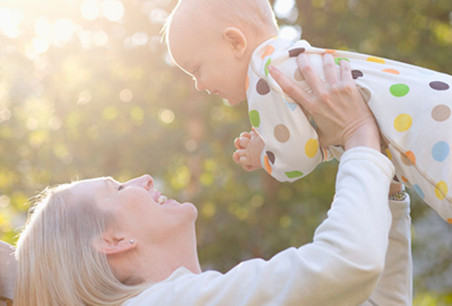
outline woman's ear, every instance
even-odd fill
[[[113,255],[123,253],[136,247],[137,245],[136,241],[132,239],[127,239],[124,237],[115,237],[106,233],[105,233],[100,237],[94,239],[93,243],[93,247],[99,252],[106,255]]]
[[[241,58],[246,52],[247,46],[247,42],[248,44],[246,37],[243,32],[239,29],[235,27],[229,27],[225,29],[223,33],[223,37],[226,41],[232,48],[237,57]]]

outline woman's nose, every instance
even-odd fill
[[[154,187],[154,182],[153,178],[149,175],[146,174],[146,175],[141,176],[133,179],[127,182],[126,185],[133,186],[138,186],[144,188],[149,191],[150,190]]]

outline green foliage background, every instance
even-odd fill
[[[0,0],[0,239],[14,243],[25,221],[28,200],[47,186],[79,179],[108,175],[123,181],[148,172],[157,180],[157,186],[169,196],[194,202],[199,209],[198,232],[200,259],[204,269],[227,270],[242,260],[257,256],[266,258],[291,245],[297,246],[309,242],[317,225],[323,220],[333,196],[337,162],[324,164],[307,178],[292,184],[277,182],[261,172],[247,173],[232,162],[233,140],[241,131],[249,129],[246,105],[231,108],[216,98],[195,91],[191,80],[170,63],[159,33],[164,19],[175,4],[175,0],[58,0],[18,0],[14,1]],[[452,0],[401,0],[397,1],[359,0],[279,0],[275,5],[285,4],[291,10],[279,11],[279,24],[302,32],[302,37],[315,46],[358,51],[415,64],[452,74]],[[452,303],[452,228],[440,219],[413,194],[413,247],[415,274],[415,305],[446,305]],[[123,7],[122,19],[102,12],[109,5]],[[98,17],[81,14],[89,5],[100,10]]]

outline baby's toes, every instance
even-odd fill
[[[246,149],[244,148],[247,148],[250,142],[250,138],[244,137],[240,137],[239,140],[239,144],[242,148]]]

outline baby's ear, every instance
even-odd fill
[[[224,30],[223,35],[224,38],[227,42],[232,48],[238,57],[242,57],[245,54],[247,46],[247,41],[246,37],[243,32],[239,29],[235,27],[229,27]]]

